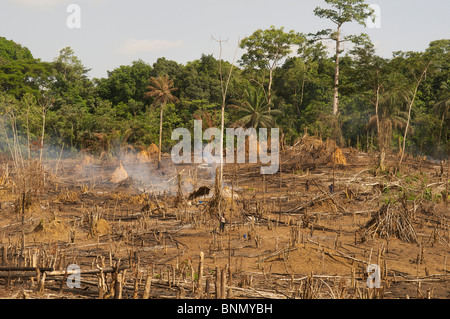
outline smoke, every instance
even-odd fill
[[[213,160],[204,159],[202,164],[175,164],[169,156],[163,156],[161,169],[157,169],[157,154],[152,157],[147,157],[133,149],[120,147],[120,143],[110,142],[115,146],[99,155],[94,155],[87,151],[73,148],[69,145],[53,143],[46,141],[42,148],[39,141],[29,144],[23,133],[16,132],[16,139],[10,129],[6,128],[0,132],[0,148],[5,157],[14,161],[17,157],[17,163],[25,163],[29,160],[38,160],[42,151],[42,161],[44,169],[61,179],[85,183],[102,183],[111,184],[112,175],[121,163],[133,182],[133,186],[143,192],[158,193],[166,192],[167,195],[175,195],[178,191],[178,174],[181,174],[182,186],[182,191],[186,195],[192,192],[197,188],[203,186],[209,186],[214,184],[217,164]]]

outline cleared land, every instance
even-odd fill
[[[226,164],[224,172],[224,185],[220,202],[215,196],[215,169],[204,165],[174,165],[168,156],[164,157],[162,168],[158,170],[150,152],[124,155],[121,161],[113,158],[84,156],[79,159],[62,159],[43,163],[27,162],[20,171],[10,162],[2,160],[0,191],[1,214],[0,231],[2,265],[0,269],[0,297],[7,298],[349,298],[449,298],[450,212],[448,208],[448,163],[433,162],[422,158],[407,157],[400,171],[393,169],[398,162],[398,154],[389,155],[390,172],[375,172],[376,154],[362,152],[352,148],[336,149],[333,144],[306,136],[295,146],[282,151],[280,172],[273,175],[260,175],[260,164]],[[81,268],[81,288],[68,288],[66,267],[72,263]],[[368,264],[380,266],[381,289],[367,289]],[[223,233],[219,228],[219,213],[224,213],[227,221]]]

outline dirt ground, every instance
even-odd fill
[[[7,247],[6,258],[2,249],[2,267],[46,267],[62,271],[70,264],[79,265],[82,270],[124,266],[122,298],[141,298],[144,293],[147,275],[151,277],[150,298],[215,298],[219,294],[224,298],[383,298],[387,299],[422,298],[449,299],[450,239],[448,196],[448,164],[409,156],[399,171],[395,169],[399,158],[397,154],[388,155],[388,172],[376,172],[377,153],[365,153],[352,148],[339,149],[334,158],[310,140],[282,151],[280,171],[273,175],[260,175],[260,164],[225,164],[223,193],[225,197],[219,209],[209,206],[214,198],[215,169],[206,165],[184,164],[174,165],[168,155],[163,157],[162,167],[158,170],[154,160],[130,156],[121,159],[82,156],[78,159],[53,160],[45,162],[39,184],[35,186],[36,171],[19,174],[15,172],[13,164],[5,159],[1,162],[0,203],[0,247]],[[99,298],[99,274],[81,274],[81,287],[70,288],[65,284],[66,276],[48,274],[43,288],[39,290],[39,278],[27,276],[14,278],[1,277],[2,271],[0,267],[0,298]],[[371,264],[379,265],[381,289],[367,289],[367,267]],[[381,223],[376,231],[368,227],[376,216],[387,216],[396,230],[392,232]],[[106,274],[103,298],[114,298],[114,274]],[[188,196],[204,185],[211,191],[195,198]],[[219,213],[225,214],[226,222],[223,232],[219,229]],[[411,236],[409,241],[401,238],[405,233]]]

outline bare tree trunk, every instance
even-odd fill
[[[27,105],[26,126],[27,134],[27,140],[28,156],[28,160],[32,159],[31,158],[30,138],[29,123],[29,117],[30,107],[31,106]]]
[[[299,104],[297,108],[298,109],[299,117],[301,114],[300,108],[303,104],[304,96],[304,87],[305,89],[306,78],[304,74],[302,81],[301,90],[301,92]]]
[[[224,116],[226,100],[226,96],[234,64],[236,57],[237,51],[239,47],[239,42],[236,49],[230,69],[227,80],[225,86],[223,82],[222,67],[222,40],[216,40],[219,44],[220,49],[219,54],[219,69],[221,86],[222,96],[221,119],[220,147],[220,171],[219,182],[222,186],[223,174],[223,153],[224,131]]]
[[[380,120],[378,111],[379,103],[379,93],[380,87],[378,84],[376,91],[376,98],[375,105],[376,117],[377,133],[378,145],[380,152],[379,157],[379,161],[378,163],[380,168],[384,171],[385,169],[385,162],[386,154],[385,145],[382,145],[383,141],[381,136],[380,127]]]
[[[340,54],[340,26],[338,26],[336,34],[336,51],[335,72],[334,77],[333,98],[333,115],[337,116],[339,109],[339,98],[338,94],[339,78],[340,69],[339,71]]]
[[[165,103],[164,103],[159,107],[161,108],[160,113],[160,121],[159,136],[159,140],[158,157],[158,169],[160,169],[161,165],[161,154],[162,136],[162,131],[163,117],[163,113],[165,105]]]
[[[43,106],[42,113],[43,120],[42,125],[42,131],[40,147],[40,155],[39,159],[40,163],[42,163],[43,151],[44,144],[45,126],[46,116],[46,112]]]
[[[386,155],[387,155],[391,139],[392,129],[389,120],[383,119],[379,122],[378,139],[379,147],[380,151],[378,161],[378,166],[380,170],[385,171],[386,169]]]
[[[407,121],[404,135],[402,148],[400,161],[399,162],[399,167],[401,167],[405,151],[406,143],[406,139],[407,133],[409,126],[411,114],[412,107],[416,97],[418,89],[422,80],[424,77],[431,63],[432,62],[429,62],[422,73],[416,84],[414,92],[409,104],[408,118]]]
[[[376,97],[375,106],[376,116],[377,132],[379,132],[380,128],[380,123],[378,110],[379,104],[379,95],[380,87],[378,84],[376,91]]]
[[[269,71],[269,78],[268,95],[268,102],[269,106],[268,111],[270,116],[271,107],[270,104],[271,103],[272,95],[271,89],[273,80],[273,68],[270,68]]]
[[[438,139],[438,144],[436,145],[440,146],[441,142],[443,129],[443,125],[445,120],[446,113],[447,113],[449,108],[447,105],[447,109],[443,112],[440,123],[440,127]]]

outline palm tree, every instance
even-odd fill
[[[273,127],[276,125],[275,120],[273,117],[275,115],[283,115],[282,111],[275,109],[271,109],[273,103],[268,103],[265,95],[263,91],[259,88],[255,89],[250,87],[244,91],[244,101],[238,105],[229,105],[235,108],[244,115],[234,123],[239,126],[256,128],[260,127],[267,128]]]
[[[157,77],[151,77],[149,81],[150,81],[150,85],[148,87],[148,92],[144,92],[144,96],[150,98],[155,98],[152,104],[153,106],[160,105],[160,127],[159,138],[158,161],[158,170],[161,165],[161,155],[162,133],[163,111],[166,104],[171,102],[175,102],[179,99],[171,93],[178,89],[173,86],[173,80],[169,79],[169,77],[166,73],[166,75],[161,75]]]

